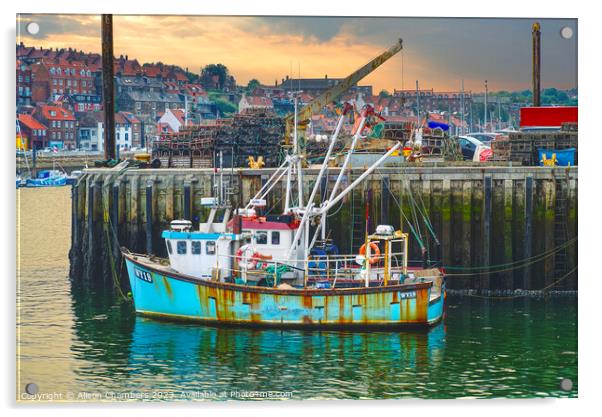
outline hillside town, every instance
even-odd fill
[[[161,135],[176,133],[184,126],[216,124],[217,120],[255,109],[261,109],[283,116],[294,111],[293,95],[297,96],[300,106],[305,105],[343,79],[325,76],[321,78],[293,78],[286,76],[272,85],[264,85],[253,79],[245,86],[239,85],[226,67],[220,64],[207,65],[195,74],[187,68],[161,63],[141,63],[125,54],[114,58],[115,90],[115,141],[120,150],[133,150],[150,147]],[[72,49],[37,48],[19,43],[16,47],[16,75],[17,117],[24,149],[84,150],[98,151],[103,148],[103,115],[101,55]],[[483,126],[487,119],[483,117],[484,95],[467,91],[435,91],[431,89],[394,89],[392,93],[384,90],[375,95],[371,85],[356,85],[340,98],[340,102],[353,102],[358,109],[369,103],[380,115],[392,122],[416,122],[420,119],[448,123],[453,135],[471,131],[500,129],[513,127],[522,104],[510,95],[491,95],[489,102],[489,125]],[[315,135],[330,134],[335,128],[337,117],[334,107],[327,107],[311,118],[310,132]],[[343,127],[343,134],[351,132],[352,124],[346,123]]]

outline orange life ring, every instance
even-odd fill
[[[243,245],[237,250],[236,254],[236,258],[239,265],[241,267],[249,269],[254,269],[257,263],[257,254],[251,245]]]
[[[235,256],[238,262],[239,266],[249,269],[255,269],[258,265],[259,262],[272,259],[272,255],[264,255],[256,251],[251,245],[247,244],[240,247],[237,251]]]
[[[381,253],[379,248],[377,244],[373,242],[370,243],[371,252],[371,256],[368,260],[369,264],[374,264],[379,261],[379,258]],[[366,251],[366,245],[364,244],[360,247],[359,251],[359,255],[365,255]]]

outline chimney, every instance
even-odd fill
[[[540,67],[541,59],[540,55],[541,51],[541,45],[540,41],[541,35],[540,30],[540,26],[539,22],[535,22],[532,27],[532,60],[533,58],[532,67],[533,97],[533,106],[537,107],[541,105],[540,100],[540,91],[541,69]]]

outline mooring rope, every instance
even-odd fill
[[[575,237],[551,249],[530,257],[521,259],[516,261],[505,263],[486,266],[465,267],[463,266],[440,266],[446,270],[458,270],[462,271],[479,270],[486,270],[494,268],[499,268],[523,263],[536,258],[544,258],[553,254],[573,244],[577,241],[577,237]]]
[[[507,268],[492,270],[491,269],[499,266],[494,265],[489,267],[478,267],[481,268],[489,268],[477,272],[457,273],[445,274],[446,277],[451,276],[469,276],[480,275],[488,273],[496,273],[512,271],[516,269],[521,269],[541,261],[548,257],[552,256],[552,255],[575,242],[573,241],[568,241],[563,244],[558,246],[549,252],[544,252],[529,258],[524,259],[507,265],[515,265]],[[572,239],[576,241],[576,238]],[[520,263],[522,265],[516,265]],[[442,268],[446,269],[445,267]]]
[[[107,244],[107,249],[109,256],[109,260],[111,271],[112,276],[114,284],[123,300],[129,300],[125,295],[121,289],[120,279],[117,273],[115,266],[115,260],[113,256],[113,249],[114,247],[109,234],[109,227],[113,233],[113,237],[118,244],[118,237],[117,235],[109,213],[108,204],[109,204],[108,199],[103,201],[103,228],[105,232],[105,237]],[[120,264],[120,273],[122,272],[123,264],[123,260],[121,260]]]
[[[529,293],[522,293],[524,294],[519,294],[507,296],[492,296],[473,294],[463,294],[460,296],[466,296],[475,298],[488,299],[493,299],[506,300],[527,297],[533,295]],[[550,284],[544,287],[539,290],[533,290],[538,291],[544,292],[550,288],[554,287],[556,285],[567,278],[575,272],[578,268],[576,265],[574,268],[558,279]]]

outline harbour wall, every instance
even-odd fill
[[[577,167],[503,167],[412,166],[408,167],[384,167],[376,171],[332,210],[328,218],[328,237],[336,243],[343,254],[355,250],[362,243],[367,221],[371,233],[378,224],[389,224],[410,234],[410,258],[419,264],[441,265],[446,269],[448,289],[508,292],[518,289],[555,291],[577,290]],[[120,261],[119,246],[125,246],[131,251],[166,256],[165,246],[160,235],[173,219],[191,219],[195,225],[206,219],[209,210],[201,205],[201,198],[211,195],[214,175],[211,169],[139,169],[117,170],[95,168],[87,169],[72,190],[72,247],[70,253],[72,279],[100,283],[129,290]],[[274,170],[246,168],[227,172],[225,176],[230,177],[234,203],[249,201]],[[285,186],[282,181],[270,194],[267,207],[275,214],[281,213]],[[315,182],[318,170],[308,169],[304,179],[306,198]],[[333,187],[339,168],[329,168],[328,180],[321,183],[321,193]],[[356,167],[345,172],[343,187],[363,173],[364,168]]]

